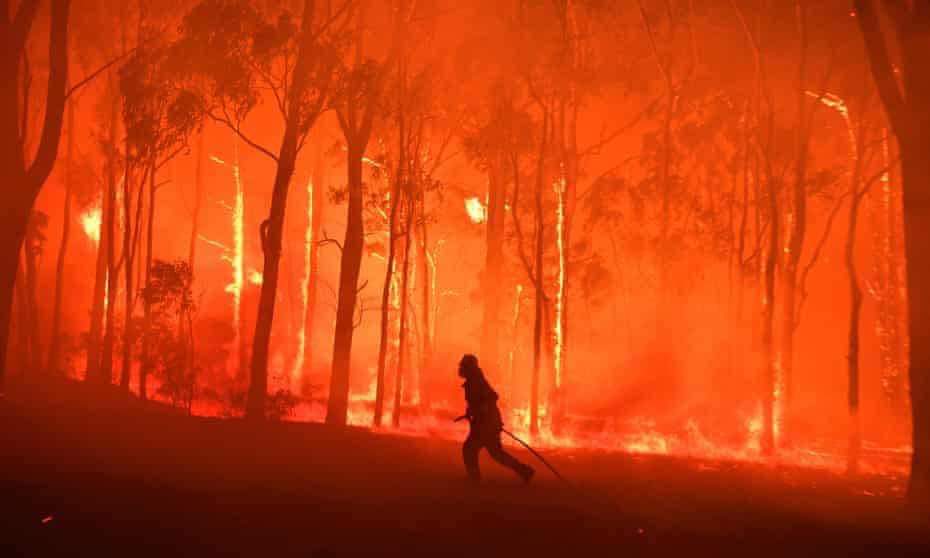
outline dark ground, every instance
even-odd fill
[[[110,396],[90,398],[83,386],[56,386],[55,396],[13,388],[0,403],[0,557],[54,555],[85,556],[458,556],[861,556],[930,556],[930,523],[920,523],[895,494],[902,482],[876,478],[851,481],[830,473],[753,465],[584,452],[553,454],[551,461],[574,483],[569,488],[540,467],[532,485],[525,486],[482,457],[487,480],[478,487],[465,481],[458,446],[445,441],[378,435],[359,429],[336,429],[310,424],[251,425],[237,420],[191,419]]]

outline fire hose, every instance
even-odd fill
[[[511,432],[501,427],[501,432],[507,435],[525,448],[551,471],[558,479],[567,484],[570,484],[568,480],[536,450],[523,440]],[[467,416],[461,416],[455,419],[455,423],[470,418]]]

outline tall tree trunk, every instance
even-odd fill
[[[487,208],[487,217],[485,245],[485,269],[482,278],[483,306],[481,345],[481,361],[485,369],[493,378],[500,368],[499,342],[500,338],[500,316],[501,300],[500,293],[502,268],[504,259],[503,248],[504,221],[505,217],[504,207],[506,198],[505,183],[501,169],[502,165],[495,160],[488,172],[489,184]]]
[[[105,187],[101,195],[101,223],[98,235],[94,285],[92,294],[91,315],[88,340],[85,381],[98,382],[102,380],[102,376],[100,372],[102,345],[102,336],[104,325],[105,304],[107,285],[107,261],[106,257],[108,240],[107,228],[103,226],[103,217],[107,212],[107,206],[109,202]]]
[[[20,64],[38,8],[39,2],[23,2],[18,6],[15,19],[11,20],[9,10],[5,10],[0,20],[0,27],[3,47],[0,51],[0,73],[4,78],[0,83],[0,168],[4,169],[6,182],[5,203],[0,205],[0,393],[4,388],[14,289],[27,224],[36,198],[52,170],[57,155],[63,123],[68,65],[68,23],[70,15],[70,0],[52,0],[50,13],[51,21],[48,37],[49,51],[49,75],[41,139],[34,160],[27,166],[20,126],[20,101],[18,93],[20,82]]]
[[[284,221],[289,185],[294,172],[297,153],[297,132],[293,124],[289,124],[280,153],[272,196],[270,217],[261,224],[261,240],[264,259],[262,284],[252,352],[251,372],[246,414],[249,418],[259,420],[264,419],[267,390],[267,370],[271,335],[279,276]]]
[[[535,274],[534,278],[535,304],[533,349],[533,367],[531,383],[530,406],[530,430],[533,435],[538,434],[539,430],[540,379],[543,355],[543,339],[545,304],[544,275],[544,250],[545,228],[542,193],[543,189],[548,136],[549,130],[550,115],[547,108],[544,120],[542,137],[536,171],[535,198]]]
[[[61,357],[62,336],[61,325],[65,277],[65,268],[70,237],[73,192],[72,187],[72,172],[74,152],[74,125],[75,101],[73,100],[68,104],[67,113],[67,150],[64,173],[65,196],[62,219],[62,234],[56,264],[56,279],[52,319],[49,342],[49,352],[47,366],[47,373],[51,375],[64,375]]]
[[[152,348],[151,343],[153,319],[151,299],[146,295],[143,299],[143,326],[139,378],[139,396],[144,402],[148,397],[148,378],[152,369]],[[145,261],[145,291],[148,292],[151,288],[151,273],[153,261],[154,227],[156,208],[156,190],[153,176],[150,181],[148,192],[149,196],[148,204]]]
[[[338,293],[333,355],[333,365],[326,419],[326,423],[341,425],[346,424],[349,396],[351,355],[361,260],[364,244],[364,234],[362,213],[363,203],[362,158],[364,154],[364,147],[357,141],[349,141],[347,162],[349,199],[348,204],[348,217],[340,267],[340,279]]]
[[[913,447],[909,495],[915,501],[930,505],[930,287],[930,258],[926,255],[923,243],[930,235],[930,158],[926,154],[926,146],[930,144],[930,135],[927,128],[922,128],[902,143],[902,175],[904,187],[904,210],[908,300],[910,361],[909,366]]]
[[[807,7],[804,0],[797,0],[796,5],[797,24],[800,35],[800,44],[797,97],[796,147],[793,186],[791,192],[787,218],[788,237],[785,252],[782,282],[781,348],[779,358],[781,376],[775,379],[781,391],[781,401],[775,401],[781,412],[783,440],[791,442],[793,416],[792,412],[793,394],[795,390],[794,367],[794,336],[798,322],[796,297],[797,293],[798,269],[805,241],[807,220],[807,196],[806,185],[809,148],[809,125],[806,77],[808,44]]]
[[[384,411],[385,385],[387,361],[387,355],[390,344],[390,314],[391,308],[390,295],[394,279],[396,256],[396,242],[397,220],[400,205],[401,179],[400,173],[402,163],[398,163],[398,176],[395,177],[390,199],[389,222],[385,278],[382,290],[381,302],[380,335],[373,422],[376,427],[381,426]]]
[[[128,142],[126,143],[127,159],[125,163],[125,172],[123,180],[123,205],[124,217],[123,246],[125,273],[125,296],[120,381],[120,388],[125,391],[129,390],[132,362],[133,333],[132,320],[134,305],[134,278],[135,248],[133,240],[133,226],[131,217],[132,209],[131,169],[128,157]],[[154,175],[154,163],[152,171]]]
[[[769,232],[767,252],[764,267],[762,302],[761,338],[762,352],[761,396],[762,410],[762,429],[761,450],[763,455],[771,456],[775,449],[775,394],[777,387],[777,366],[774,342],[775,278],[780,243],[778,197],[774,173],[768,168],[766,179],[769,215]],[[768,160],[767,167],[772,164]]]
[[[189,244],[188,262],[193,275],[196,257],[196,251],[199,239],[200,219],[204,186],[203,181],[203,164],[206,156],[204,144],[205,142],[205,130],[201,130],[198,138],[196,154],[195,188],[194,197],[194,203],[191,227],[191,234]]]
[[[899,143],[901,158],[907,291],[908,297],[909,368],[913,448],[909,486],[909,496],[911,502],[930,508],[930,287],[930,261],[923,244],[930,235],[930,159],[926,152],[930,139],[930,76],[925,69],[927,45],[930,40],[930,8],[924,3],[895,3],[889,14],[891,32],[883,32],[875,1],[856,0],[854,4],[876,85]],[[896,39],[901,65],[892,65],[885,34]]]
[[[106,193],[107,201],[104,206],[105,210],[103,220],[107,238],[106,249],[107,275],[104,330],[100,374],[102,381],[108,384],[113,382],[113,356],[115,340],[115,314],[118,290],[119,270],[116,254],[117,241],[116,230],[116,222],[119,215],[117,201],[117,161],[118,157],[117,140],[120,109],[120,100],[114,76],[110,86],[111,90],[110,125],[107,148],[111,151],[108,153]]]
[[[849,428],[848,432],[847,471],[851,474],[857,473],[861,444],[861,432],[859,410],[860,375],[859,370],[860,338],[860,319],[862,303],[862,293],[858,279],[855,258],[856,239],[859,207],[862,197],[859,193],[860,161],[861,157],[857,154],[856,168],[853,174],[850,190],[851,200],[845,252],[845,263],[850,289],[850,313],[848,335],[848,378],[847,391]]]
[[[398,364],[395,374],[394,405],[392,415],[392,423],[395,428],[399,427],[402,410],[402,396],[409,351],[407,349],[409,288],[410,266],[414,220],[414,204],[409,191],[405,196],[407,200],[405,229],[402,273],[401,278],[401,286],[400,317],[398,338],[399,347]]]
[[[280,265],[285,214],[288,192],[295,168],[299,147],[313,122],[307,120],[306,94],[310,86],[311,49],[314,41],[312,22],[314,18],[314,1],[305,0],[300,35],[300,46],[294,68],[294,80],[288,92],[288,117],[278,158],[269,218],[263,222],[260,229],[264,262],[259,306],[253,343],[250,381],[245,415],[252,420],[264,420],[267,395],[269,353]]]
[[[431,400],[428,376],[432,368],[434,345],[432,323],[435,318],[432,314],[432,286],[435,279],[428,243],[425,202],[424,198],[425,194],[421,190],[420,195],[420,214],[418,220],[418,244],[421,263],[420,268],[422,301],[421,316],[421,329],[422,349],[419,370],[419,391],[421,408],[428,411],[431,406]]]

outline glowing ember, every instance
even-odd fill
[[[263,274],[257,270],[251,269],[248,274],[248,280],[250,284],[255,285],[263,285]]]
[[[464,203],[466,211],[470,220],[476,224],[484,224],[487,220],[487,206],[477,197],[472,197],[465,199]]]

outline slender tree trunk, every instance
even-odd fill
[[[117,186],[117,159],[118,155],[117,138],[120,106],[119,97],[116,91],[116,85],[111,83],[111,93],[113,97],[111,101],[110,127],[108,140],[109,158],[108,164],[106,193],[107,201],[104,205],[105,210],[103,221],[108,241],[106,245],[107,278],[105,319],[100,374],[102,380],[107,384],[112,383],[113,365],[113,355],[115,339],[115,315],[118,287],[119,271],[116,255],[116,222],[118,213],[116,192]],[[129,247],[124,246],[124,250]]]
[[[781,377],[775,377],[781,392],[781,401],[775,401],[780,408],[782,416],[782,439],[791,443],[793,416],[792,410],[795,387],[794,368],[794,336],[798,321],[796,297],[797,293],[798,269],[805,241],[807,220],[807,164],[809,152],[809,130],[806,77],[808,41],[807,18],[807,8],[804,0],[796,0],[797,21],[800,37],[800,45],[797,96],[796,148],[793,183],[787,217],[788,236],[782,276],[782,295],[781,348],[779,358]]]
[[[139,380],[139,396],[144,402],[148,397],[148,386],[147,381],[152,369],[151,343],[153,319],[151,299],[147,295],[143,299],[143,325]],[[154,226],[156,211],[156,190],[153,176],[150,181],[148,192],[149,197],[148,206],[146,241],[145,272],[145,290],[147,294],[151,287],[151,273],[153,261]]]
[[[355,325],[355,313],[358,295],[358,281],[364,242],[364,232],[362,215],[363,203],[362,158],[364,154],[364,147],[357,141],[349,141],[347,162],[349,198],[348,205],[348,217],[341,261],[333,355],[333,366],[326,420],[330,424],[345,425],[347,417],[352,343]]]
[[[264,419],[267,390],[267,370],[280,264],[284,221],[288,190],[294,171],[297,153],[297,134],[294,124],[289,124],[282,147],[272,194],[271,211],[269,218],[261,224],[261,236],[264,259],[262,284],[252,352],[251,374],[246,414],[248,418],[259,420]]]
[[[535,249],[534,262],[535,272],[533,277],[535,296],[534,334],[533,343],[533,369],[531,381],[530,406],[530,430],[533,435],[539,434],[539,427],[540,379],[543,355],[543,341],[545,302],[544,277],[544,252],[545,224],[543,210],[543,189],[545,181],[545,165],[550,131],[551,115],[549,109],[544,107],[544,117],[536,171],[534,206],[535,206]]]
[[[253,344],[250,380],[245,416],[253,420],[264,420],[267,395],[269,353],[280,265],[287,195],[294,172],[300,143],[312,124],[308,119],[305,97],[309,86],[313,39],[314,1],[305,0],[300,35],[300,46],[294,68],[294,80],[288,92],[288,117],[278,158],[269,218],[262,223],[260,230],[264,260],[261,290]],[[300,130],[300,126],[307,126],[307,130]]]
[[[858,279],[855,258],[855,254],[858,214],[861,198],[859,191],[859,163],[857,155],[856,169],[851,184],[851,198],[849,220],[845,250],[845,263],[850,289],[850,314],[848,336],[848,390],[849,436],[847,458],[847,471],[851,474],[857,473],[861,444],[861,430],[859,408],[860,375],[859,371],[860,337],[860,319],[862,303],[862,293]]]
[[[194,269],[196,257],[196,251],[199,239],[200,219],[204,186],[203,181],[203,164],[206,156],[204,147],[205,139],[205,130],[201,130],[198,138],[196,154],[195,188],[194,197],[194,201],[189,248],[188,262],[192,273]]]
[[[56,263],[56,281],[49,344],[50,342],[47,371],[51,375],[63,375],[64,371],[62,366],[61,353],[62,340],[61,327],[63,300],[64,296],[65,268],[70,237],[72,205],[72,171],[74,152],[74,125],[75,101],[73,100],[68,104],[67,113],[67,153],[65,163],[64,178],[65,196],[62,220],[62,235]]]
[[[123,246],[125,273],[125,298],[120,381],[120,388],[128,393],[130,381],[132,362],[132,348],[134,341],[133,337],[132,318],[134,306],[134,278],[135,248],[133,240],[133,226],[131,217],[132,209],[132,195],[130,162],[127,158],[123,183],[123,203],[124,219]],[[126,145],[127,157],[129,151],[128,141]],[[154,163],[152,171],[154,175]]]
[[[493,377],[498,372],[500,363],[499,347],[500,331],[500,318],[499,313],[501,306],[500,292],[502,267],[504,258],[503,247],[505,189],[505,182],[502,177],[501,166],[496,160],[489,171],[489,186],[487,212],[485,260],[485,270],[482,278],[483,306],[481,345],[481,361],[485,369]]]
[[[395,177],[390,199],[389,224],[385,278],[382,290],[381,302],[380,335],[373,424],[377,427],[381,426],[384,411],[385,383],[387,360],[387,355],[390,343],[390,313],[391,309],[390,296],[394,278],[396,257],[396,240],[397,220],[400,201],[400,189],[401,179],[399,162],[397,178]]]
[[[392,423],[395,428],[399,427],[402,410],[402,399],[404,379],[408,358],[407,344],[408,322],[408,310],[410,266],[414,220],[414,204],[409,193],[407,193],[406,216],[402,273],[401,278],[401,294],[399,332],[399,349],[398,364],[395,375],[394,404],[392,415]]]
[[[88,339],[86,370],[85,381],[100,382],[102,378],[100,371],[101,364],[102,334],[104,325],[105,301],[107,286],[107,261],[106,257],[108,240],[107,228],[103,226],[103,218],[107,213],[107,207],[109,200],[104,187],[101,203],[101,223],[98,236],[94,286],[93,291],[91,309],[91,318]]]
[[[434,271],[431,267],[431,262],[429,249],[424,195],[421,190],[420,197],[420,207],[418,244],[421,262],[421,290],[422,294],[421,329],[422,349],[419,370],[419,383],[420,405],[422,409],[429,410],[431,406],[431,401],[428,375],[432,369],[434,344],[432,332],[432,324],[434,317],[431,313],[432,303],[432,297],[431,290],[434,279]]]
[[[762,408],[762,431],[761,450],[764,455],[769,456],[773,454],[775,449],[775,396],[777,377],[777,365],[774,344],[775,278],[780,242],[779,228],[778,195],[773,174],[769,169],[766,180],[769,214],[769,231],[768,246],[764,268],[764,283],[762,299],[762,330],[761,334],[762,354],[762,392],[761,396]]]

